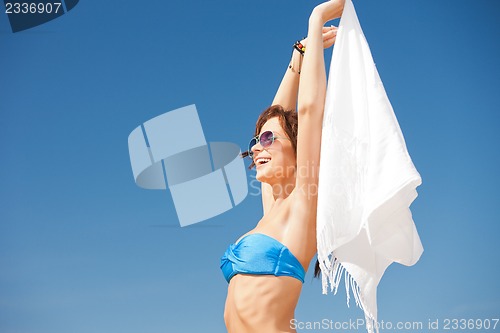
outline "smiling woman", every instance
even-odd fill
[[[326,88],[326,76],[323,49],[333,45],[337,29],[333,27],[324,27],[325,23],[340,16],[344,5],[344,0],[332,0],[316,6],[310,16],[307,38],[294,44],[290,63],[271,106],[260,115],[256,123],[255,136],[251,139],[248,151],[242,154],[252,158],[251,168],[256,167],[256,179],[262,183],[262,198],[264,215],[254,228],[228,247],[221,259],[221,268],[229,286],[225,305],[224,318],[228,332],[244,333],[248,332],[297,332],[293,325],[294,313],[301,291],[306,269],[316,253],[316,219],[317,191],[322,122]]]
[[[297,113],[293,110],[286,110],[280,105],[273,105],[264,111],[259,117],[256,124],[255,137],[250,140],[248,151],[242,152],[242,157],[249,157],[253,160],[249,168],[252,168],[257,165],[254,162],[254,155],[252,148],[258,143],[260,143],[262,147],[267,148],[273,144],[276,139],[285,139],[290,140],[295,154],[296,154],[297,145],[298,121]],[[265,132],[259,135],[265,123],[271,119],[277,119],[281,128],[277,132],[284,131],[283,135],[279,135],[270,131]]]

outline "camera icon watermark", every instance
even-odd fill
[[[170,189],[177,215],[181,226],[185,226],[200,222],[223,213],[234,207],[243,201],[248,193],[248,185],[246,172],[240,149],[236,144],[225,142],[211,142],[207,143],[195,105],[190,105],[166,113],[147,121],[133,130],[128,139],[129,154],[134,178],[137,185],[146,189]]]

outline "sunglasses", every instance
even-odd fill
[[[272,131],[266,131],[255,137],[250,140],[248,150],[248,155],[252,160],[254,155],[252,148],[253,146],[260,142],[260,143],[263,148],[267,148],[271,146],[275,139],[285,139],[290,140],[289,138],[276,136]]]

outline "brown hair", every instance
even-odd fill
[[[297,113],[293,110],[286,110],[280,105],[272,105],[265,110],[261,113],[257,120],[255,129],[254,136],[257,136],[260,132],[263,126],[269,119],[277,117],[281,126],[283,129],[286,135],[290,140],[296,156],[297,146],[298,124],[298,117]],[[247,157],[250,153],[246,151],[241,154],[242,157]],[[249,168],[252,169],[255,165],[253,160]]]
[[[297,150],[298,122],[298,115],[296,111],[292,110],[286,110],[280,105],[272,105],[265,110],[261,113],[257,120],[255,129],[254,136],[257,136],[260,132],[264,124],[270,119],[276,117],[278,118],[280,124],[288,138],[290,139],[296,156]],[[314,277],[318,278],[321,272],[318,259],[315,265],[314,273]],[[241,154],[242,157],[247,157],[250,153],[246,151]],[[249,168],[252,169],[255,165],[253,161],[252,161]]]

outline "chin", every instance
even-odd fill
[[[275,184],[276,182],[280,182],[280,179],[283,178],[283,175],[278,175],[274,173],[278,172],[270,165],[268,166],[262,166],[258,171],[257,169],[256,178],[257,180],[263,183],[267,183],[271,185]]]
[[[267,183],[269,178],[264,175],[261,173],[257,172],[256,175],[256,179],[261,182],[266,183]]]
[[[271,168],[269,168],[261,167],[256,173],[256,179],[261,182],[266,183],[271,183],[271,180],[274,178],[271,171],[272,171]]]

